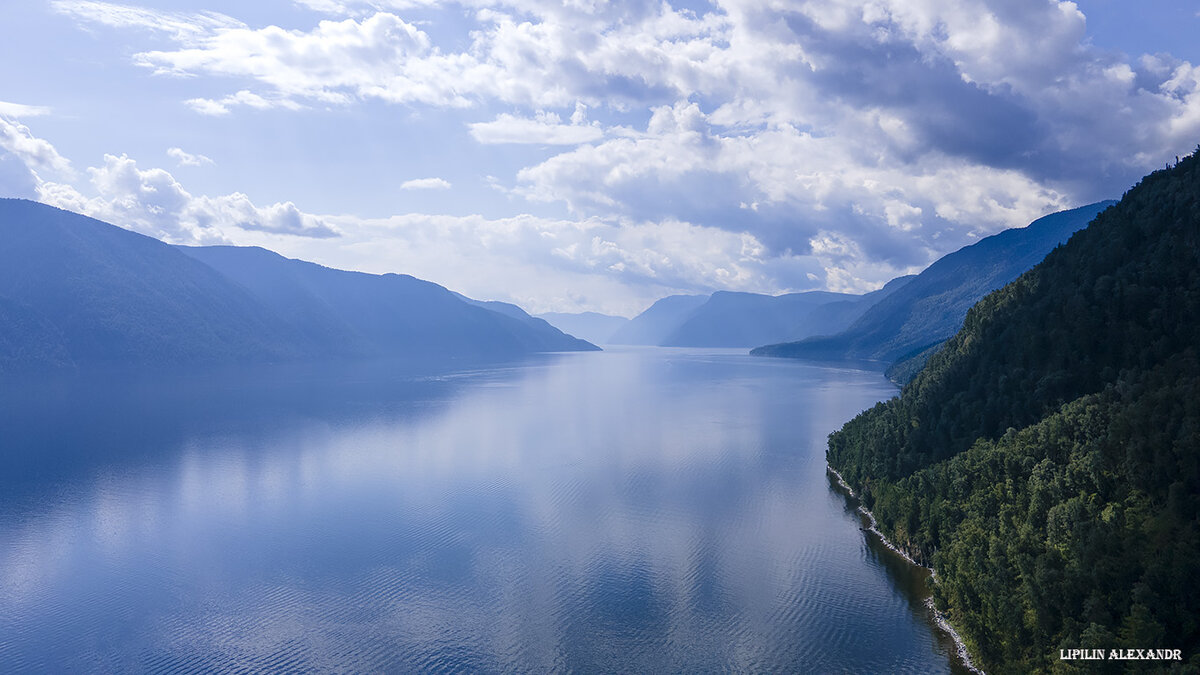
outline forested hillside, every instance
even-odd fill
[[[1059,648],[1175,648],[1200,669],[1200,600],[1192,585],[1200,575],[1200,261],[1200,157],[1193,155],[1172,168],[1151,174],[1036,267],[974,306],[958,332],[897,397],[861,414],[830,437],[828,460],[859,492],[889,538],[938,571],[934,595],[985,670],[1001,674],[1061,670],[1072,665],[1058,660]],[[1124,672],[1129,662],[1081,662],[1089,671]]]

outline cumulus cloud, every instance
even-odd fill
[[[336,267],[350,267],[379,273],[401,271],[438,282],[474,297],[514,301],[531,311],[595,309],[619,314],[636,314],[663,295],[675,293],[704,293],[723,288],[755,292],[776,292],[780,289],[806,290],[822,286],[822,262],[812,257],[772,255],[753,235],[700,226],[676,220],[647,222],[595,219],[552,219],[528,215],[491,219],[482,217],[406,214],[383,219],[364,220],[347,216],[329,217],[344,236],[330,243],[293,238],[276,244],[282,253]],[[259,243],[255,233],[246,233],[245,243]]]
[[[185,101],[200,114],[229,115],[238,110],[308,109],[378,102],[479,112],[467,131],[480,144],[535,144],[554,148],[498,183],[533,204],[564,204],[580,222],[605,223],[616,230],[678,232],[683,223],[701,232],[752,238],[762,263],[737,268],[773,281],[756,287],[788,290],[811,278],[838,289],[867,289],[999,229],[1025,224],[1049,211],[1118,195],[1148,169],[1193,147],[1200,136],[1200,72],[1194,64],[1163,54],[1128,57],[1090,44],[1080,7],[1066,0],[723,0],[690,11],[661,2],[600,3],[541,0],[459,0],[428,10],[454,13],[465,29],[450,37],[406,18],[419,0],[295,0],[326,16],[308,29],[248,26],[221,15],[160,12],[85,0],[60,0],[53,6],[83,22],[150,29],[176,43],[135,55],[135,63],[163,75],[205,76],[235,83],[228,92]],[[621,256],[592,270],[643,283],[669,277],[686,286],[693,277],[646,263],[667,240],[646,240],[645,256]],[[636,248],[627,240],[605,231],[596,250]],[[556,247],[565,261],[594,245],[580,240]],[[725,269],[733,284],[743,283],[738,269]],[[799,276],[773,272],[777,267],[804,270]]]
[[[166,154],[177,161],[180,166],[202,166],[214,164],[213,160],[204,155],[189,153],[177,147],[172,147],[167,150]]]
[[[321,11],[353,15],[342,20],[322,20],[310,31],[217,24],[202,33],[179,32],[180,49],[149,51],[136,55],[137,62],[162,74],[205,74],[251,78],[266,88],[259,95],[277,105],[309,101],[332,105],[372,99],[390,102],[466,107],[491,98],[524,105],[567,106],[579,99],[594,105],[648,100],[724,76],[724,72],[708,72],[696,65],[721,51],[711,43],[721,19],[711,14],[699,19],[661,4],[653,11],[636,7],[638,21],[626,26],[628,16],[610,9],[607,13],[571,10],[535,3],[480,9],[474,14],[480,28],[470,34],[471,46],[461,51],[444,51],[425,32],[390,11],[376,11],[359,19],[346,3],[321,1],[303,3]],[[115,24],[106,12],[75,12],[80,18]],[[374,5],[394,9],[413,5],[402,1]],[[519,20],[509,13],[533,13],[537,21]],[[149,18],[139,23],[130,17],[129,25],[154,25]],[[567,12],[566,22],[544,20]],[[177,17],[167,14],[160,23],[171,24]]]
[[[971,0],[959,3],[883,1],[843,3],[803,2],[791,33],[808,48],[806,55],[814,70],[806,82],[858,111],[878,109],[904,122],[910,152],[933,150],[987,166],[1020,169],[1035,179],[1084,192],[1097,178],[1118,173],[1120,183],[1137,177],[1157,157],[1188,145],[1200,126],[1178,123],[1191,117],[1192,102],[1169,85],[1182,62],[1155,73],[1116,54],[1098,49],[1085,42],[1085,18],[1073,2]],[[1103,189],[1126,187],[1112,180]]]
[[[322,21],[311,32],[289,31],[273,25],[262,29],[236,28],[218,30],[180,50],[143,52],[136,57],[137,62],[162,74],[208,73],[247,78],[269,85],[265,94],[246,91],[218,101],[196,102],[216,110],[234,105],[298,107],[300,99],[327,104],[345,104],[356,98],[377,98],[393,102],[417,102],[441,105],[467,105],[466,99],[455,91],[463,59],[444,56],[432,48],[428,35],[393,14],[381,12],[362,20]]]
[[[599,124],[587,124],[579,106],[571,124],[564,124],[559,116],[552,112],[540,111],[532,118],[519,117],[509,114],[501,114],[491,121],[473,123],[469,125],[470,133],[475,140],[483,144],[531,144],[554,145],[576,145],[593,142],[604,137],[604,131]]]
[[[15,119],[0,112],[0,196],[28,198],[36,198],[39,184],[52,176],[67,178],[73,177],[74,173],[68,160],[60,155],[54,146],[45,140],[34,136],[29,128]]]
[[[931,152],[994,168],[1019,170],[1045,185],[1080,193],[1102,176],[1107,191],[1190,143],[1199,132],[1197,87],[1189,63],[1127,63],[1085,41],[1085,18],[1074,3],[1056,0],[967,0],[955,3],[924,0],[807,0],[783,6],[764,0],[726,0],[699,14],[662,3],[553,3],[536,0],[460,0],[476,21],[465,46],[448,49],[396,13],[417,3],[307,0],[301,4],[347,18],[320,21],[314,29],[252,28],[227,19],[159,13],[75,0],[55,6],[90,21],[150,26],[176,36],[180,48],[140,53],[136,61],[161,73],[202,74],[248,79],[257,85],[220,98],[195,98],[187,103],[204,114],[227,114],[239,105],[258,108],[348,104],[364,100],[463,108],[496,102],[529,108],[543,117],[507,114],[471,125],[472,136],[485,143],[531,142],[570,145],[597,140],[604,130],[552,122],[552,116],[576,103],[625,109],[703,98],[718,112],[720,122],[749,135],[783,123],[846,140],[867,133],[878,139],[878,149],[909,161]]]
[[[574,212],[584,217],[616,212],[625,217],[681,217],[705,225],[753,232],[771,251],[805,254],[822,253],[814,244],[827,232],[838,231],[841,239],[856,244],[844,254],[818,256],[825,260],[825,273],[854,268],[853,276],[840,275],[839,290],[868,290],[901,273],[918,270],[938,256],[1000,229],[1024,225],[1041,215],[1070,205],[1067,195],[1042,187],[1018,171],[978,166],[947,155],[927,154],[917,162],[905,162],[876,153],[868,165],[858,153],[870,152],[868,142],[862,148],[781,125],[752,135],[720,132],[696,103],[681,102],[656,109],[645,129],[561,154],[519,172],[516,192],[532,200],[565,201]]]
[[[262,245],[283,253],[340,267],[378,272],[404,272],[431,279],[476,296],[512,300],[536,310],[593,308],[632,315],[663,294],[731,289],[761,292],[815,288],[821,286],[823,263],[817,256],[775,255],[752,234],[669,219],[659,221],[601,218],[554,219],[523,215],[506,218],[409,214],[380,219],[363,219],[347,215],[312,215],[287,202],[258,207],[246,194],[237,193],[216,197],[191,194],[171,173],[161,168],[143,168],[129,156],[106,155],[101,165],[87,169],[87,186],[77,187],[65,182],[39,181],[35,195],[43,202],[92,216],[173,243]],[[25,141],[52,152],[54,147],[23,129]],[[413,182],[432,187],[449,184],[434,177]]]
[[[11,153],[0,151],[0,197],[37,199],[38,177],[32,173],[24,162]]]
[[[492,100],[548,110],[581,101],[594,105],[660,105],[699,94],[721,103],[730,122],[745,125],[768,119],[841,131],[841,107],[877,111],[907,123],[913,152],[928,148],[992,165],[1026,164],[1050,179],[1081,160],[1115,164],[1145,161],[1143,154],[1172,150],[1197,128],[1187,125],[1194,103],[1175,87],[1177,68],[1157,74],[1090,46],[1085,40],[1085,18],[1074,3],[1051,0],[969,0],[957,3],[905,0],[809,0],[785,6],[757,0],[729,0],[700,15],[665,4],[565,4],[518,0],[458,3],[477,10],[469,46],[451,52],[440,47],[423,31],[388,10],[414,4],[319,1],[304,4],[350,18],[322,21],[310,31],[246,27],[229,20],[183,20],[171,13],[154,20],[147,10],[116,12],[105,3],[61,2],[82,18],[135,25],[187,25],[196,30],[175,31],[182,48],[141,53],[137,61],[160,72],[235,76],[259,82],[258,98],[194,99],[191,105],[207,113],[222,113],[237,105],[296,106],[305,101],[340,105],[363,99],[462,107]],[[478,123],[480,138],[524,137],[537,130],[515,118]],[[1088,143],[1102,131],[1109,143]]]
[[[448,189],[451,187],[451,183],[441,178],[433,177],[429,178],[414,179],[406,181],[401,184],[400,188],[404,190],[426,190],[435,189],[433,190]]]
[[[90,198],[69,184],[45,183],[38,188],[41,201],[66,209],[82,213],[173,243],[228,243],[237,231],[256,231],[319,238],[337,237],[338,232],[318,217],[303,213],[291,202],[279,203],[264,207],[255,206],[245,194],[237,193],[217,197],[193,196],[168,172],[160,168],[140,169],[134,160],[126,156],[105,155],[103,166],[88,168],[90,184],[97,194]]]
[[[290,201],[262,207],[256,206],[245,194],[237,193],[215,197],[192,195],[166,170],[159,168],[140,169],[135,160],[125,156],[105,155],[103,165],[87,169],[89,195],[69,182],[77,176],[69,164],[48,141],[33,135],[28,127],[0,116],[0,194],[38,199],[42,202],[87,215],[174,243],[227,243],[250,231],[310,238],[333,238],[341,234],[322,218],[302,212]],[[172,147],[167,154],[177,158],[201,162],[207,159]],[[64,180],[49,180],[50,175]]]
[[[28,127],[13,119],[0,115],[0,149],[12,154],[34,171],[50,171],[64,173],[69,173],[71,169],[69,162],[61,156],[52,144],[45,140],[34,136]]]

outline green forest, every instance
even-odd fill
[[[978,665],[990,673],[1065,672],[1124,672],[1134,666],[1200,673],[1200,505],[1200,151],[1150,175],[1030,271],[973,306],[962,327],[894,398],[862,413],[830,437],[828,459],[873,512],[883,533],[917,560],[935,568],[934,600],[962,635]],[[1183,663],[1062,661],[1058,650],[1083,648],[1181,648]]]

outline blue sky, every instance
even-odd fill
[[[1200,7],[1191,1],[913,0],[546,1],[542,0],[296,0],[112,3],[90,0],[6,3],[0,11],[0,196],[28,196],[173,242],[253,244],[341,268],[411,273],[482,299],[512,300],[535,312],[592,310],[632,315],[662,295],[727,289],[771,293],[817,289],[867,291],[987,235],[1060,209],[1118,196],[1142,175],[1200,144]]]

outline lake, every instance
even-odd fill
[[[896,389],[876,372],[751,357],[731,350],[613,348],[606,352],[542,355],[509,365],[415,372],[378,366],[337,369],[294,368],[159,377],[115,375],[0,381],[0,666],[6,672],[713,672],[959,673],[951,643],[937,631],[924,605],[924,577],[861,531],[859,516],[824,471],[827,433]]]

